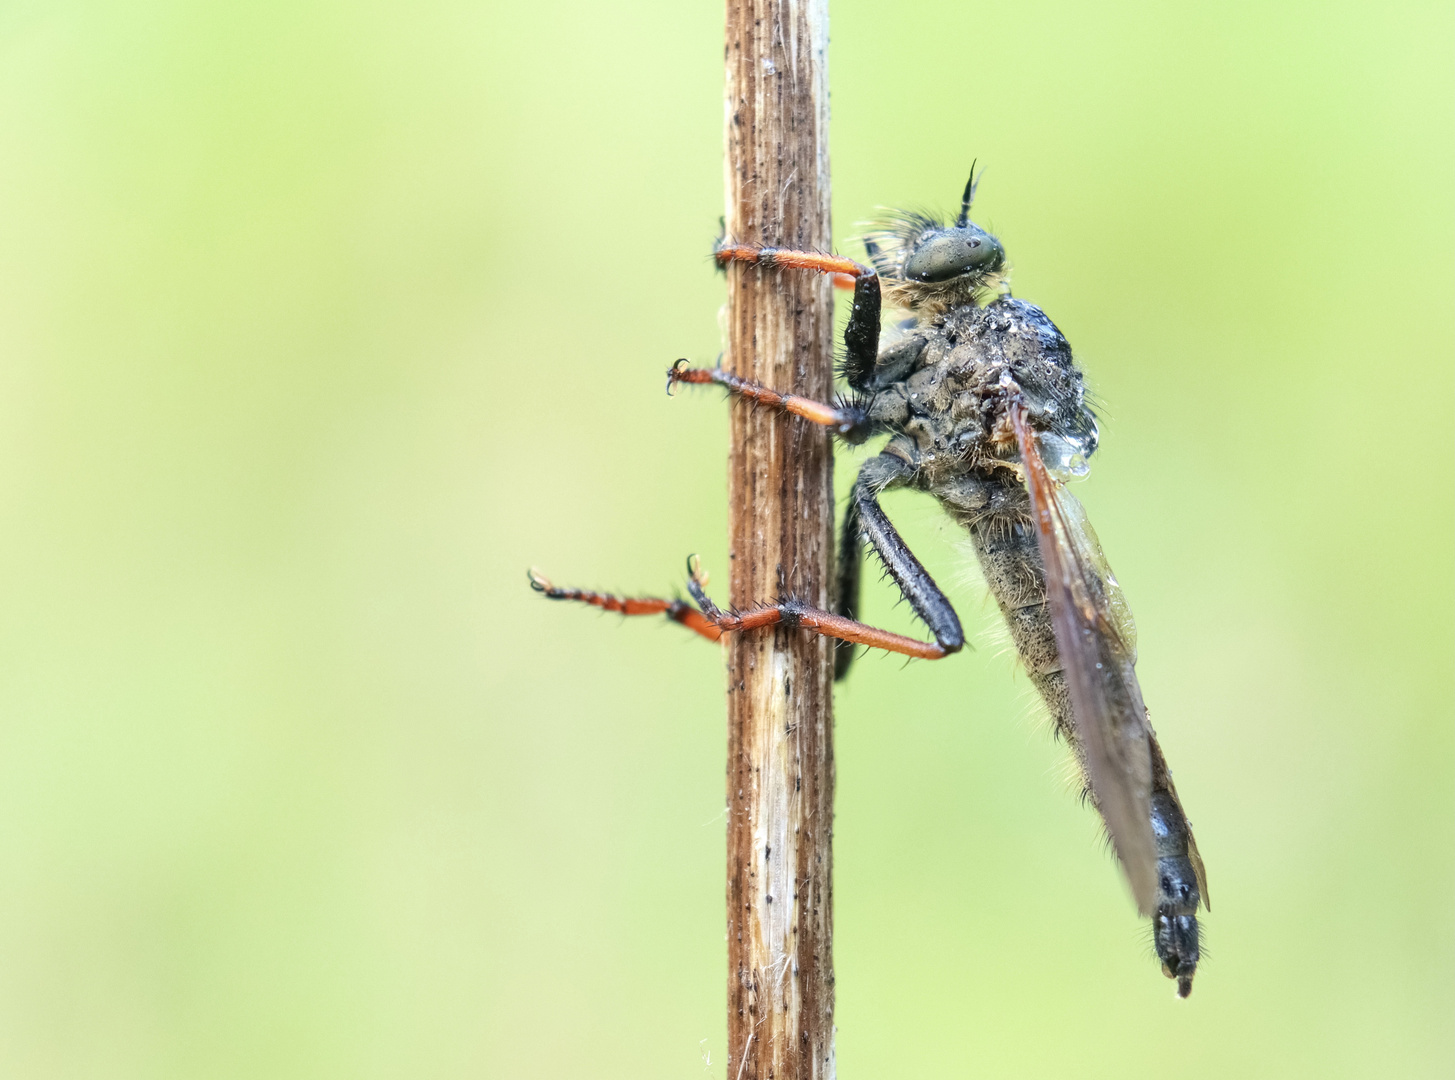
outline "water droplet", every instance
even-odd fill
[[[1089,471],[1088,455],[1090,451],[1085,440],[1042,431],[1036,436],[1040,452],[1047,469],[1060,480],[1065,481],[1073,477],[1084,477]]]

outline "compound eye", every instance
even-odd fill
[[[904,273],[907,279],[924,282],[942,282],[958,276],[981,272],[994,272],[1003,265],[1004,251],[996,238],[973,226],[968,228],[954,228],[934,235],[920,243],[906,260]]]

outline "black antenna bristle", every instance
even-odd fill
[[[975,194],[978,182],[974,173],[978,158],[972,164],[969,177],[962,198],[962,208],[956,223],[959,228],[967,225],[969,221],[969,213]]]

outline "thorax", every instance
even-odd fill
[[[1051,467],[1080,471],[1096,444],[1096,422],[1086,400],[1084,381],[1063,335],[1040,309],[1026,302],[1004,297],[983,307],[966,305],[912,325],[881,348],[868,406],[871,417],[894,435],[886,450],[907,460],[916,470],[916,485],[931,490],[973,473],[988,476],[1014,466],[1019,459],[1009,424],[1009,406],[1017,400],[1024,405]]]

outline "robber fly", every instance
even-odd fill
[[[879,432],[890,436],[882,451],[863,465],[853,486],[841,534],[835,612],[817,610],[787,596],[744,612],[720,610],[708,597],[697,561],[689,560],[689,589],[694,601],[620,597],[557,587],[533,571],[530,584],[545,595],[629,614],[662,614],[708,638],[767,625],[792,626],[837,638],[836,679],[847,674],[857,643],[930,660],[948,656],[964,646],[963,629],[951,604],[893,527],[879,504],[880,492],[902,486],[930,493],[968,533],[1023,664],[1079,764],[1086,795],[1099,812],[1141,914],[1152,919],[1155,950],[1179,997],[1187,997],[1201,955],[1197,908],[1209,904],[1203,863],[1147,714],[1135,672],[1135,630],[1125,600],[1080,504],[1061,481],[1084,472],[1098,441],[1098,427],[1066,338],[1038,307],[1010,296],[1002,243],[968,219],[977,184],[973,166],[953,224],[917,214],[897,214],[865,237],[868,265],[838,256],[722,241],[715,250],[716,262],[833,274],[854,290],[841,371],[854,396],[833,404],[815,402],[678,360],[668,373],[668,390],[678,383],[719,384],[735,395],[797,415],[856,445]],[[863,541],[869,544],[906,600],[936,638],[931,644],[857,622]],[[881,299],[914,316],[881,342]]]

